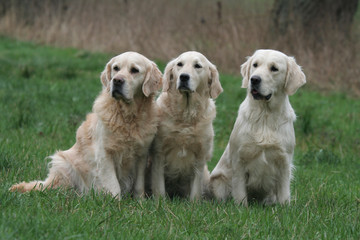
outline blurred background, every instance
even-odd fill
[[[152,59],[166,62],[185,51],[192,50],[200,51],[219,67],[220,73],[240,75],[240,65],[245,61],[245,57],[251,55],[256,49],[263,48],[277,49],[296,58],[298,63],[303,66],[310,87],[325,91],[342,91],[354,96],[360,96],[360,58],[359,54],[360,44],[360,15],[358,9],[358,0],[317,0],[193,0],[189,1],[161,0],[105,0],[101,1],[91,0],[1,0],[0,5],[0,35],[45,44],[63,47],[72,47],[94,51],[118,54],[125,51],[137,51]]]

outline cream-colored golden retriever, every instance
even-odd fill
[[[86,192],[91,188],[111,193],[114,196],[120,197],[124,194],[131,194],[138,196],[144,196],[144,177],[149,148],[157,129],[157,109],[154,97],[156,91],[160,89],[162,75],[155,63],[140,54],[133,52],[127,52],[110,59],[101,75],[101,81],[103,85],[102,91],[95,101],[93,108],[93,113],[88,114],[86,120],[79,128],[76,135],[76,142],[70,150],[56,152],[51,158],[49,173],[44,181],[23,182],[12,186],[9,190],[23,192],[33,190],[41,190],[46,188],[67,187],[72,187],[82,192]]]
[[[158,131],[153,144],[152,171],[152,191],[155,196],[164,196],[167,194],[171,196],[179,196],[188,197],[192,200],[200,199],[203,193],[204,185],[209,183],[209,172],[207,168],[207,163],[211,158],[212,154],[214,133],[212,123],[216,114],[214,100],[223,90],[219,81],[219,75],[215,66],[204,56],[200,53],[191,51],[182,54],[178,57],[167,64],[164,74],[163,90],[157,101],[160,111],[160,121]]]
[[[231,194],[235,201],[247,206],[249,201],[254,200],[267,205],[277,203],[285,204],[290,202],[290,185],[295,138],[293,126],[296,116],[287,96],[294,94],[300,86],[306,83],[306,78],[300,67],[296,64],[295,59],[278,51],[270,50],[258,50],[240,67],[243,78],[242,88],[247,88],[247,97],[240,106],[237,118],[227,146],[215,169],[211,172],[210,188],[215,197],[220,200],[224,200]]]

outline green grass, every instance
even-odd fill
[[[343,93],[332,93],[322,94],[303,87],[290,99],[298,117],[295,127],[297,142],[295,153],[296,172],[291,186],[292,196],[291,206],[276,206],[266,207],[255,205],[246,209],[235,204],[231,201],[224,203],[205,201],[194,203],[184,200],[147,200],[141,201],[130,199],[118,201],[107,195],[92,192],[82,197],[72,190],[54,190],[21,194],[7,192],[12,184],[23,180],[44,179],[47,173],[48,156],[58,149],[67,149],[74,143],[76,129],[91,109],[93,101],[101,89],[99,75],[111,55],[85,52],[73,49],[60,49],[36,45],[0,37],[0,212],[0,239],[194,239],[340,239],[360,239],[360,101],[349,97]],[[245,90],[240,88],[241,80],[239,76],[222,76],[221,81],[225,92],[217,99],[217,117],[214,124],[216,133],[214,155],[209,167],[214,167],[226,145],[237,114],[238,107],[245,96]]]

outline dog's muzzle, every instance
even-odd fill
[[[123,92],[124,90],[125,79],[123,78],[113,78],[113,80],[111,92],[112,97],[116,99],[117,100],[123,100],[127,103],[131,102],[129,101],[131,100],[127,99]]]
[[[187,74],[184,73],[180,75],[179,78],[180,82],[179,80],[178,90],[181,92],[191,92],[191,90],[189,84],[190,80],[190,76],[191,75]]]
[[[259,90],[261,82],[261,78],[260,77],[255,75],[256,76],[252,76],[250,80],[251,80],[251,93],[254,99],[257,100],[264,100],[269,101],[271,99],[272,95],[272,94],[265,95],[265,96],[261,94]]]

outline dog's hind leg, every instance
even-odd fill
[[[217,175],[211,176],[210,183],[210,189],[211,195],[213,195],[216,199],[220,201],[224,201],[229,197],[231,190],[231,184],[230,182],[224,175],[221,174]]]
[[[210,182],[209,186],[212,197],[213,195],[217,200],[224,201],[230,196],[232,183],[232,171],[230,161],[230,148],[229,143],[215,168],[212,172],[210,178]]]

